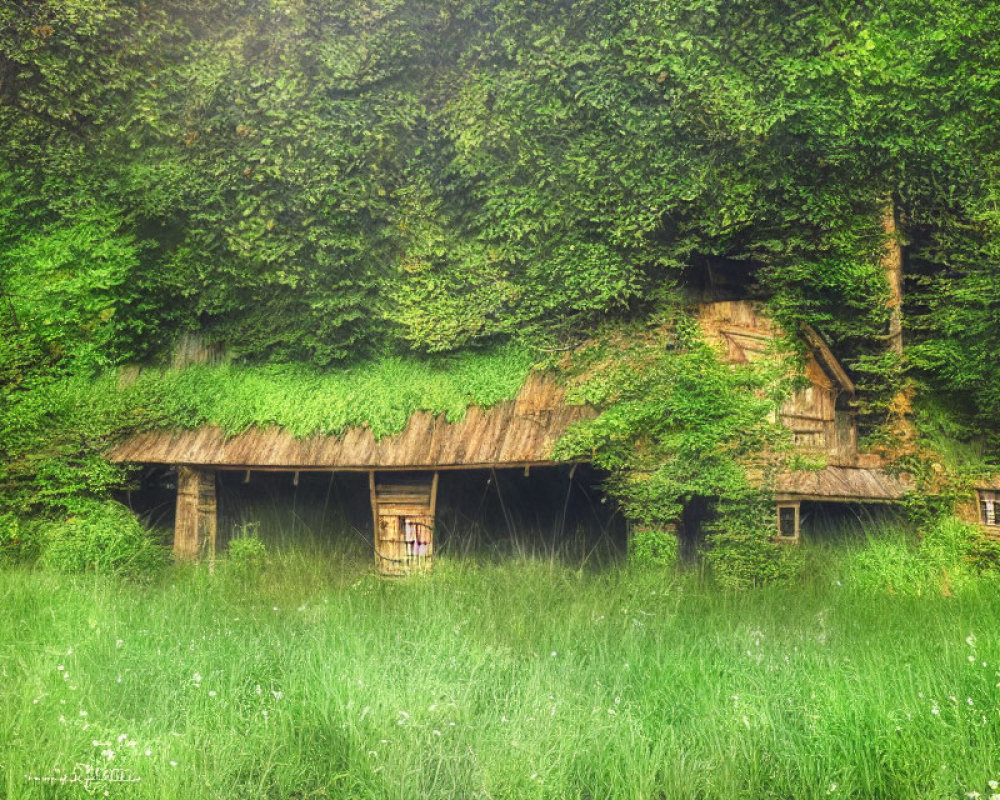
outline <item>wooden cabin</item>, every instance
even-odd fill
[[[530,376],[515,398],[486,409],[470,407],[461,421],[448,422],[444,416],[421,412],[412,415],[402,433],[377,439],[368,427],[351,428],[340,435],[297,438],[281,428],[254,429],[229,438],[219,427],[206,426],[195,430],[158,430],[132,435],[108,454],[111,461],[176,466],[178,484],[174,550],[176,557],[191,560],[213,555],[217,534],[216,471],[224,470],[251,472],[367,472],[373,519],[376,565],[382,574],[399,575],[428,569],[432,563],[433,539],[439,473],[444,470],[542,467],[559,464],[550,456],[555,444],[573,423],[597,415],[591,407],[567,405],[562,387],[551,377],[535,373]]]
[[[177,504],[174,552],[178,558],[193,559],[214,555],[217,532],[216,470],[304,472],[361,472],[368,473],[376,566],[382,574],[399,575],[428,569],[432,562],[439,472],[460,469],[530,468],[558,464],[552,457],[553,447],[573,423],[596,417],[595,408],[566,404],[563,387],[553,377],[532,373],[515,398],[486,409],[471,406],[462,420],[455,422],[422,411],[413,415],[401,433],[377,440],[367,427],[352,428],[337,436],[295,437],[280,428],[253,429],[229,438],[220,428],[208,426],[194,430],[158,430],[132,435],[108,454],[111,461],[175,466],[177,470]],[[807,350],[804,374],[809,384],[796,393],[780,412],[780,421],[792,432],[797,448],[825,459],[826,468],[786,473],[777,481],[776,539],[798,541],[801,502],[884,503],[898,501],[908,489],[903,481],[880,470],[878,460],[858,453],[857,424],[852,408],[855,386],[819,334],[806,326],[800,333]],[[750,301],[700,303],[699,320],[707,338],[719,348],[723,358],[734,364],[760,358],[782,332]],[[198,348],[186,341],[185,358]]]
[[[805,350],[804,376],[809,384],[794,393],[779,413],[780,422],[791,432],[796,449],[804,454],[819,457],[826,465],[823,469],[788,472],[778,477],[776,487],[776,539],[795,543],[800,538],[800,511],[802,502],[849,503],[891,503],[899,501],[910,487],[905,480],[885,472],[878,456],[859,453],[857,419],[853,406],[857,388],[820,334],[810,326],[804,324],[799,331]],[[761,310],[759,306],[747,301],[725,301],[700,304],[699,321],[706,338],[720,349],[723,358],[730,363],[745,363],[763,357],[784,334]]]

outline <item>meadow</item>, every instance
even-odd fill
[[[1000,589],[986,580],[912,597],[852,582],[851,547],[813,548],[805,577],[797,584],[734,594],[715,589],[697,570],[642,569],[616,562],[597,565],[525,552],[504,558],[442,557],[431,576],[388,581],[372,575],[365,544],[345,537],[331,544],[313,540],[271,547],[263,561],[220,562],[212,573],[205,567],[173,567],[145,582],[104,575],[72,576],[21,567],[0,571],[0,796],[7,798],[454,798],[957,798],[1000,795]]]

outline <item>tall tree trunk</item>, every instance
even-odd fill
[[[885,248],[882,261],[890,291],[889,347],[892,352],[901,357],[903,353],[903,336],[902,315],[903,293],[903,252],[895,205],[890,200],[883,208],[882,222],[886,235]]]
[[[903,299],[903,238],[898,211],[892,199],[885,201],[882,210],[882,225],[886,235],[883,255],[881,260],[890,292],[888,304],[889,310],[888,350],[897,357],[898,370],[894,378],[897,383],[897,390],[889,404],[889,420],[898,442],[897,456],[915,447],[917,436],[911,417],[914,388],[911,382],[907,381],[903,372],[903,360],[904,350],[902,313]]]

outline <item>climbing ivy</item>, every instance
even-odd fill
[[[788,434],[778,422],[777,413],[797,382],[796,353],[776,347],[767,357],[744,364],[727,364],[704,339],[696,322],[675,308],[652,315],[645,323],[607,331],[572,356],[563,367],[575,383],[569,399],[593,404],[603,411],[595,420],[579,423],[561,439],[556,452],[563,457],[586,457],[610,473],[609,485],[646,543],[649,530],[676,530],[686,506],[696,499],[710,502],[705,528],[708,556],[720,581],[733,586],[753,585],[788,575],[792,565],[781,545],[774,544],[773,479],[790,455]]]

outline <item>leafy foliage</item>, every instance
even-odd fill
[[[986,539],[981,529],[952,517],[942,517],[927,529],[919,542],[902,535],[883,537],[871,540],[865,549],[856,553],[847,563],[847,581],[866,592],[881,591],[907,595],[950,594],[972,584],[977,574],[994,570],[996,565],[996,550]]]
[[[43,547],[40,560],[43,565],[62,571],[73,572],[93,571],[134,576],[149,575],[166,564],[166,553],[127,508],[115,502],[96,502],[78,503],[74,514],[62,520],[50,522],[42,531]]]
[[[0,5],[0,479],[9,506],[63,508],[72,496],[98,496],[122,477],[95,454],[117,432],[171,418],[188,425],[215,419],[229,431],[282,420],[298,433],[367,422],[379,433],[398,429],[407,410],[426,406],[456,415],[466,395],[406,356],[483,348],[514,339],[549,348],[569,347],[607,323],[655,324],[675,282],[711,287],[720,264],[741,289],[768,296],[779,319],[819,326],[857,378],[867,425],[877,427],[904,381],[944,398],[957,430],[984,440],[983,462],[998,463],[1000,401],[994,366],[1000,347],[1000,128],[1000,44],[995,36],[996,2],[890,0],[880,4],[709,0],[562,0],[541,4],[517,0],[194,0],[138,4],[115,0],[33,0]],[[678,328],[681,346],[621,390],[591,388],[607,411],[590,435],[640,523],[659,530],[688,495],[726,491],[755,521],[742,460],[761,443],[762,377],[727,376]],[[197,371],[120,386],[95,370],[159,357],[186,331],[199,331],[260,371]],[[889,296],[882,266],[887,208],[898,219],[907,272],[904,359],[886,353]],[[374,362],[408,388],[390,402],[362,375]],[[467,393],[488,403],[510,391],[505,379],[489,375]],[[316,371],[331,364],[349,367],[336,381]],[[310,400],[336,390],[351,400],[340,404]],[[466,381],[462,355],[447,366]]]
[[[336,434],[351,426],[367,426],[379,437],[401,431],[413,412],[425,410],[458,420],[470,405],[490,406],[514,396],[523,383],[534,360],[529,351],[509,346],[487,351],[420,359],[388,358],[337,370],[325,370],[304,365],[238,366],[233,365],[193,366],[183,370],[148,369],[135,376],[111,370],[92,377],[80,373],[50,380],[30,391],[15,392],[0,410],[0,484],[7,488],[0,500],[0,511],[41,511],[50,515],[90,513],[90,498],[106,496],[109,490],[126,483],[125,471],[103,459],[103,453],[122,435],[141,428],[216,425],[233,434],[254,426],[280,425],[296,435]]]
[[[653,318],[649,326],[610,332],[574,358],[568,369],[581,377],[570,397],[592,403],[603,409],[598,419],[578,424],[560,441],[556,452],[567,457],[588,457],[612,474],[608,483],[640,531],[675,530],[685,506],[695,498],[712,498],[719,515],[708,531],[709,559],[722,583],[736,587],[764,583],[789,574],[791,565],[782,546],[773,543],[773,508],[767,502],[774,473],[782,465],[788,437],[777,421],[777,413],[795,383],[792,354],[777,351],[770,357],[746,364],[725,364],[701,336],[694,322],[682,314],[672,313]],[[644,533],[639,546],[646,552],[660,550]]]

